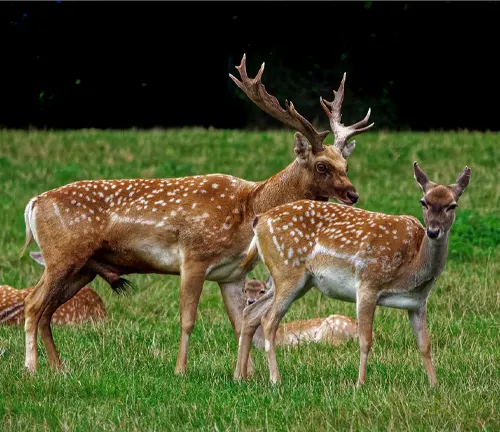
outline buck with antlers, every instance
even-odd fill
[[[454,220],[458,200],[469,183],[471,171],[467,166],[452,185],[441,185],[431,182],[415,161],[414,176],[425,194],[421,200],[426,228],[414,217],[383,214],[332,203],[320,203],[304,200],[279,206],[257,217],[254,223],[255,236],[243,265],[248,265],[259,256],[268,268],[274,281],[274,295],[265,294],[261,299],[245,309],[244,313],[235,378],[239,379],[247,377],[246,367],[251,338],[257,327],[262,323],[270,372],[270,381],[275,384],[280,378],[276,361],[275,346],[276,334],[280,321],[294,300],[301,297],[314,285],[328,297],[356,303],[359,330],[360,358],[358,385],[365,381],[367,359],[372,343],[372,329],[374,314],[377,305],[408,310],[408,314],[431,386],[436,384],[437,380],[431,358],[430,344],[426,324],[426,312],[427,300],[432,287],[444,268],[447,257],[449,233]]]
[[[234,81],[257,106],[295,131],[295,160],[280,172],[262,182],[252,182],[224,174],[201,175],[179,178],[103,180],[78,181],[41,194],[30,201],[25,209],[26,241],[23,252],[34,236],[46,262],[45,272],[34,290],[25,300],[26,370],[35,371],[37,367],[37,327],[40,331],[51,367],[60,367],[60,360],[51,334],[50,319],[57,307],[72,297],[83,286],[99,275],[117,290],[127,282],[120,276],[132,273],[155,273],[181,275],[180,298],[181,333],[175,373],[183,373],[186,368],[189,337],[194,326],[199,299],[205,280],[218,282],[234,332],[239,337],[242,311],[244,307],[243,288],[248,270],[240,267],[252,237],[252,221],[255,216],[283,203],[304,199],[327,201],[330,197],[351,205],[359,199],[356,190],[347,177],[346,161],[355,145],[347,139],[369,129],[373,124],[367,125],[370,111],[363,120],[349,127],[341,125],[341,106],[344,95],[345,75],[332,103],[319,99],[329,118],[335,137],[334,145],[322,145],[329,131],[319,132],[289,104],[283,109],[275,97],[268,94],[261,82],[264,63],[254,79],[247,77],[244,55],[239,69],[241,81],[230,75]]]
[[[316,343],[323,342],[333,345],[338,345],[346,341],[354,339],[358,339],[358,324],[356,320],[345,315],[333,314],[326,317],[317,317],[309,319],[289,322],[281,325],[278,328],[275,341],[276,345],[296,345],[304,343],[312,342]],[[261,298],[269,291],[273,289],[272,278],[270,277],[265,281],[254,279],[247,280],[244,292],[247,305],[252,305]],[[256,344],[257,348],[263,348],[264,344]]]

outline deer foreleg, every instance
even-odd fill
[[[366,376],[366,369],[368,356],[371,349],[373,337],[373,322],[377,299],[376,293],[366,290],[360,289],[357,296],[357,300],[356,304],[358,324],[360,351],[360,358],[358,379],[357,384],[358,386],[365,382]]]
[[[431,387],[435,387],[437,384],[437,379],[431,357],[431,349],[426,322],[426,306],[424,305],[423,307],[415,310],[409,310],[408,313],[409,320],[416,338],[417,344],[421,354],[423,362]]]
[[[194,327],[196,318],[198,304],[201,295],[206,274],[207,265],[194,262],[186,262],[182,264],[181,273],[180,304],[181,335],[180,339],[178,356],[175,371],[176,374],[184,374],[186,370],[188,350],[189,340],[190,335]]]
[[[272,291],[268,291],[264,296],[251,305],[247,306],[243,311],[243,316],[238,347],[238,357],[237,364],[235,369],[234,378],[236,380],[244,379],[248,377],[249,373],[251,357],[250,356],[251,342],[256,330],[260,327],[262,316],[272,303],[273,293]]]

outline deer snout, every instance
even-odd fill
[[[431,227],[427,227],[426,232],[428,237],[433,239],[438,237],[440,234],[440,229],[438,228]]]
[[[359,195],[354,191],[348,191],[347,194],[347,196],[352,203],[355,204],[359,199]]]
[[[251,304],[255,303],[256,300],[254,299],[248,299],[247,301],[247,305],[251,305]]]

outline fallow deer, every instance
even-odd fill
[[[106,307],[99,295],[92,288],[85,286],[72,298],[58,308],[52,316],[51,324],[60,325],[75,325],[90,322],[97,322],[107,319],[107,314]],[[22,289],[16,289],[7,285],[0,285],[0,325],[22,325],[24,322],[24,301],[28,294],[31,293],[34,287]],[[40,264],[44,265],[43,258],[39,252],[31,252],[30,256]]]
[[[336,314],[332,314],[327,317],[319,317],[303,320],[294,321],[282,324],[278,328],[276,335],[275,344],[285,346],[313,342],[318,343],[323,342],[333,345],[338,345],[346,341],[353,339],[358,339],[358,325],[356,320],[348,316]],[[257,301],[269,291],[269,285],[273,283],[270,276],[267,281],[263,281],[255,279],[247,280],[244,293],[247,305],[251,305]],[[256,343],[257,348],[263,348]]]
[[[344,95],[345,74],[332,103],[319,99],[329,118],[334,137],[334,145],[323,145],[329,131],[319,132],[287,102],[284,110],[275,97],[267,93],[261,81],[264,63],[254,79],[248,77],[246,71],[246,56],[241,63],[237,68],[240,73],[241,81],[230,75],[233,80],[257,106],[295,131],[295,160],[280,172],[265,181],[253,182],[223,174],[198,175],[179,178],[103,180],[82,180],[43,193],[31,199],[25,208],[26,239],[23,252],[34,237],[46,262],[46,269],[35,289],[25,300],[26,370],[34,372],[37,368],[37,330],[38,326],[52,368],[58,368],[61,364],[51,333],[50,318],[55,310],[99,274],[115,289],[120,289],[126,281],[120,275],[135,273],[154,273],[180,275],[180,309],[181,333],[175,374],[185,373],[188,350],[188,340],[194,326],[199,299],[205,280],[218,282],[234,332],[239,337],[242,311],[244,307],[243,290],[246,274],[251,270],[240,267],[252,237],[252,221],[255,216],[283,203],[304,199],[324,201],[333,198],[348,204],[356,203],[359,196],[347,176],[347,159],[356,145],[350,138],[371,128],[374,123],[368,124],[370,109],[365,118],[351,127],[341,124],[341,107]]]
[[[265,294],[261,299],[245,309],[241,333],[235,379],[247,378],[247,359],[250,349],[250,340],[257,327],[262,323],[270,373],[270,382],[275,383],[280,380],[275,351],[276,334],[280,321],[294,300],[301,297],[313,286],[329,297],[355,303],[359,327],[360,359],[357,386],[365,381],[367,360],[372,344],[372,329],[375,310],[377,305],[407,310],[431,388],[438,384],[431,358],[430,344],[426,322],[427,301],[432,287],[444,268],[447,260],[449,233],[455,218],[457,203],[470,181],[471,169],[466,166],[453,185],[442,185],[431,182],[415,161],[414,176],[424,195],[421,200],[425,228],[416,217],[384,214],[332,203],[321,203],[303,200],[278,206],[254,219],[254,235],[244,266],[261,259],[268,268],[274,281],[274,295]]]

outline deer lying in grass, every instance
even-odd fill
[[[72,325],[101,321],[107,318],[106,308],[101,298],[92,288],[85,286],[72,298],[57,309],[52,316],[51,324]],[[0,324],[5,325],[20,325],[24,324],[24,301],[28,294],[32,293],[33,287],[22,289],[16,289],[7,285],[0,285]],[[30,256],[40,264],[44,265],[43,258],[39,252],[31,252]]]
[[[354,339],[358,339],[358,325],[355,319],[342,315],[334,314],[324,318],[316,318],[294,321],[280,325],[278,328],[275,341],[276,345],[295,345],[308,342],[323,342],[333,345],[338,345],[348,340]],[[252,305],[267,293],[271,289],[272,279],[270,276],[266,282],[255,279],[247,280],[245,287],[245,298],[248,306]],[[261,349],[263,346],[256,345]]]
[[[349,204],[357,202],[359,196],[347,176],[347,159],[356,145],[348,139],[367,130],[374,124],[367,124],[370,110],[364,119],[350,127],[341,124],[341,107],[344,95],[345,75],[332,103],[319,99],[330,120],[330,125],[335,137],[333,145],[322,145],[329,131],[319,132],[287,102],[284,110],[276,98],[268,94],[261,82],[264,63],[254,79],[247,77],[244,55],[239,70],[242,82],[230,75],[234,81],[256,105],[288,127],[296,131],[294,148],[296,159],[279,173],[264,181],[252,182],[224,174],[201,175],[179,178],[148,179],[94,180],[78,181],[41,194],[31,199],[25,209],[26,239],[23,252],[34,237],[46,262],[45,272],[33,292],[25,299],[26,369],[34,372],[37,368],[37,327],[43,340],[51,367],[59,368],[61,364],[51,333],[50,320],[53,312],[99,274],[115,289],[121,289],[126,282],[121,276],[133,273],[154,273],[180,275],[180,299],[181,333],[175,373],[184,373],[186,368],[189,337],[193,329],[199,300],[205,280],[218,282],[234,332],[239,337],[242,311],[244,307],[243,289],[246,275],[250,270],[240,267],[252,238],[252,221],[255,216],[283,203],[304,199],[327,201],[330,197]]]
[[[235,378],[239,379],[247,377],[247,359],[250,349],[250,340],[257,327],[262,323],[270,372],[270,382],[275,383],[280,380],[275,351],[276,334],[280,321],[294,300],[301,297],[314,285],[329,297],[356,303],[359,328],[360,356],[358,386],[365,381],[367,359],[372,343],[372,329],[374,314],[377,305],[407,310],[428,377],[431,386],[436,386],[437,380],[431,358],[431,352],[426,323],[427,300],[432,287],[446,265],[449,233],[454,221],[457,202],[469,183],[471,171],[467,166],[452,185],[441,185],[431,182],[415,161],[414,175],[424,194],[421,201],[426,228],[414,217],[383,214],[331,203],[321,203],[303,200],[279,206],[254,219],[255,236],[243,265],[247,265],[259,256],[268,268],[274,281],[274,295],[265,294],[258,302],[245,308]]]

